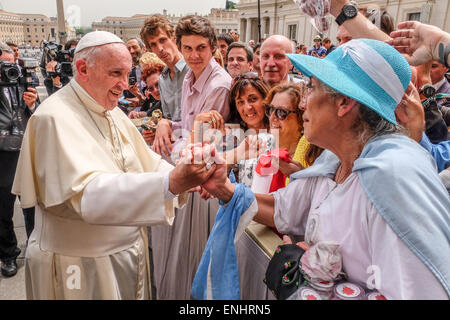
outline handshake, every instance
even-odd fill
[[[176,195],[186,192],[200,192],[201,197],[204,199],[215,197],[225,202],[229,202],[234,194],[235,187],[228,178],[228,173],[229,163],[227,153],[221,154],[217,151],[215,144],[201,143],[191,144],[181,151],[180,158],[177,162],[177,166],[172,171],[169,176],[169,190]],[[249,136],[245,140],[235,151],[246,158],[257,158],[265,149],[265,143],[256,136]]]
[[[188,145],[185,149],[181,151],[180,158],[177,162],[177,166],[172,171],[169,176],[169,190],[176,195],[186,192],[200,192],[201,196],[205,199],[213,197],[219,197],[220,193],[225,193],[224,188],[227,183],[227,167],[225,159],[218,153],[214,144],[199,144]],[[232,191],[234,194],[234,187]]]

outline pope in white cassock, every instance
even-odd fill
[[[47,99],[29,121],[23,144],[12,193],[21,196],[22,208],[36,207],[36,218],[35,229],[29,241],[26,256],[26,290],[28,299],[151,299],[146,226],[160,224],[172,225],[174,217],[174,208],[184,204],[184,197],[175,197],[205,182],[217,166],[192,165],[180,164],[175,169],[150,150],[136,128],[121,110],[116,107],[123,90],[128,87],[128,75],[132,67],[132,59],[123,41],[111,33],[96,30],[83,37],[76,48],[74,62],[74,79],[61,90]]]

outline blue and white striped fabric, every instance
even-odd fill
[[[242,234],[257,212],[257,203],[254,195],[252,191],[244,185],[238,184],[232,200],[227,204],[219,209],[213,229],[209,238],[192,286],[191,295],[197,300],[241,300],[237,260],[236,255],[235,244]]]
[[[383,42],[369,39],[355,39],[339,47],[323,59],[300,54],[287,54],[295,68],[308,77],[313,77],[346,96],[356,100],[375,111],[381,116],[392,123],[397,124],[394,112],[409,84],[411,79],[411,69],[405,58],[395,49]]]

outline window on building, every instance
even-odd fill
[[[291,40],[296,40],[297,36],[297,24],[292,24],[294,25],[288,25],[288,38]]]
[[[420,21],[421,14],[420,12],[417,12],[413,13],[409,13],[408,16],[408,20],[411,21]]]

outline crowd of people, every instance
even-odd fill
[[[331,13],[339,23],[336,47],[330,39],[317,35],[310,49],[281,35],[272,35],[260,43],[242,43],[236,34],[217,34],[211,22],[203,16],[183,16],[175,27],[164,15],[154,14],[144,22],[139,37],[124,41],[109,32],[95,31],[66,46],[74,48],[72,79],[54,78],[47,85],[53,93],[41,105],[34,88],[1,87],[0,138],[12,136],[15,108],[22,119],[21,148],[10,149],[0,140],[0,166],[11,169],[1,179],[0,257],[4,277],[16,275],[18,250],[11,220],[16,195],[20,197],[25,217],[29,219],[25,270],[27,299],[190,299],[198,289],[202,263],[217,263],[209,243],[231,242],[231,258],[244,265],[251,256],[234,252],[245,249],[235,230],[244,230],[252,220],[274,229],[284,246],[293,246],[305,251],[303,265],[321,262],[313,271],[302,274],[311,283],[343,279],[361,288],[368,288],[368,268],[377,267],[379,280],[372,288],[388,299],[448,299],[450,295],[450,157],[449,129],[450,87],[446,75],[449,70],[450,35],[436,27],[412,21],[400,23],[395,32],[391,17],[383,12],[379,29],[365,10],[343,10],[355,5],[346,0],[331,0]],[[288,277],[290,262],[272,282],[280,282],[275,296],[291,297],[303,284]],[[228,278],[209,267],[213,284],[199,296],[214,299],[227,298],[218,278]],[[3,43],[0,59],[13,62],[13,50]],[[74,269],[80,277],[70,286],[65,286]],[[220,212],[234,212],[237,221],[224,219]],[[337,272],[329,265],[334,258],[340,262]],[[56,65],[46,62],[45,70],[52,73]],[[218,229],[229,227],[231,234],[221,235]],[[15,102],[15,89],[24,102]],[[295,246],[293,239],[304,240]]]

